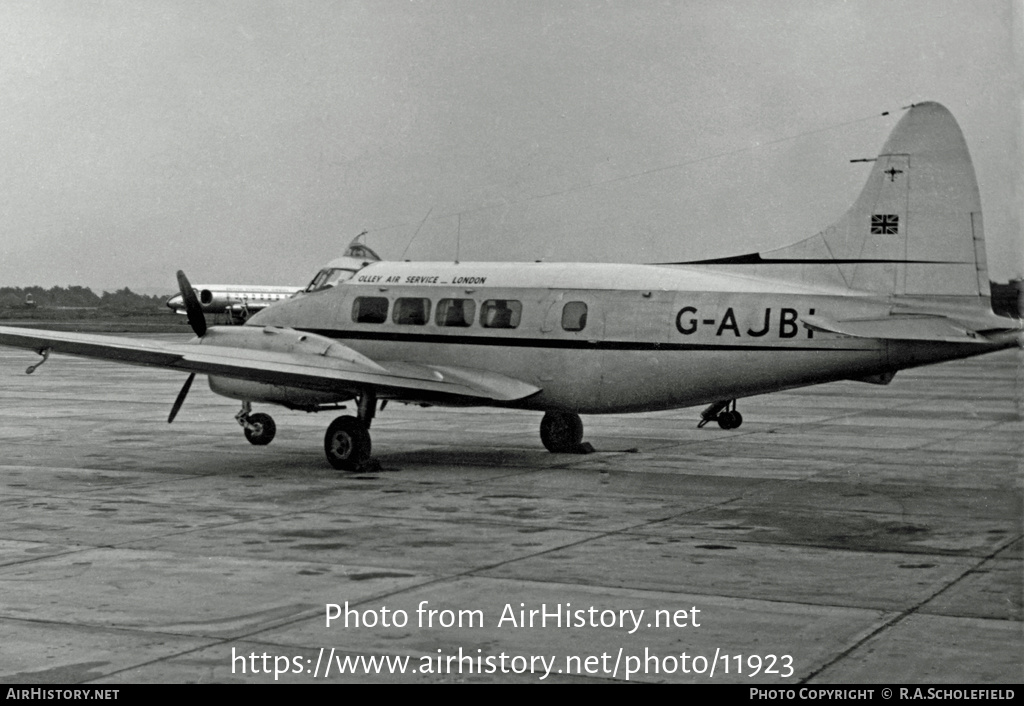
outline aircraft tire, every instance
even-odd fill
[[[263,413],[256,413],[248,416],[247,421],[257,429],[253,430],[248,427],[244,428],[244,435],[249,442],[254,445],[267,445],[272,441],[276,433],[276,425],[272,418],[268,415]]]
[[[567,453],[577,451],[582,441],[584,433],[583,423],[577,414],[562,412],[546,412],[540,424],[540,434],[543,445],[552,453]]]
[[[371,453],[371,437],[365,426],[358,418],[351,416],[342,416],[334,420],[328,428],[325,435],[324,446],[328,462],[336,470],[357,471],[369,460]]]
[[[738,428],[742,423],[743,419],[741,414],[737,411],[732,411],[730,412],[723,412],[718,415],[718,424],[723,429],[729,430]]]

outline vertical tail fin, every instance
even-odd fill
[[[869,179],[855,203],[840,220],[815,236],[786,247],[756,255],[702,261],[707,264],[756,265],[765,276],[780,276],[779,265],[788,265],[785,275],[810,284],[824,284],[877,293],[909,295],[990,297],[979,192],[970,156],[961,130],[948,110],[936,102],[915,104],[897,124],[874,163]]]

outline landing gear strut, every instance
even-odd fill
[[[238,422],[243,428],[246,439],[253,445],[267,445],[272,441],[276,433],[276,425],[269,415],[262,413],[251,413],[251,402],[244,401],[240,412],[234,416]]]
[[[48,360],[51,351],[51,347],[45,347],[38,350],[37,353],[42,356],[42,360],[35,364],[31,365],[26,368],[26,374],[31,374]]]
[[[584,431],[582,422],[578,414],[563,412],[546,412],[540,424],[540,436],[545,447],[553,453],[582,453],[588,451],[582,442]]]
[[[357,403],[358,417],[348,415],[339,417],[332,422],[326,432],[324,440],[325,454],[330,465],[335,469],[355,472],[360,470],[370,459],[372,445],[369,428],[376,411],[376,394],[372,391],[367,391],[358,397]]]
[[[736,409],[736,400],[734,399],[714,403],[701,412],[701,420],[698,424],[698,428],[702,428],[711,421],[716,421],[722,429],[730,430],[740,427],[743,421],[743,417]]]

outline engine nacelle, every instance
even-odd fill
[[[352,394],[323,392],[279,385],[209,375],[209,388],[218,395],[242,401],[270,403],[284,406],[289,408],[311,410],[321,406],[335,404],[352,398]]]
[[[242,300],[238,294],[230,293],[208,289],[197,290],[197,295],[203,311],[207,313],[220,313],[225,311],[234,306],[241,306]]]
[[[326,337],[289,328],[248,326],[226,327],[210,327],[202,339],[195,339],[201,348],[216,347],[244,349],[250,355],[254,350],[301,356],[314,356],[346,362],[344,367],[371,373],[385,372],[383,368],[368,358],[339,342]],[[351,390],[315,390],[240,379],[216,375],[209,375],[209,388],[219,395],[244,401],[278,404],[291,408],[311,410],[323,405],[335,404],[353,398],[356,394]]]

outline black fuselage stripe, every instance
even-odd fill
[[[834,259],[830,258],[773,258],[767,259],[758,254],[744,255],[711,259],[657,264],[662,265],[794,265],[878,264],[915,264],[950,265],[973,264],[954,261],[930,261],[895,259],[878,259],[856,258],[849,259],[839,258]]]
[[[776,346],[731,344],[681,343],[636,341],[605,341],[466,335],[449,335],[348,330],[301,328],[305,332],[339,340],[361,340],[391,342],[513,347],[530,348],[593,350],[672,351],[704,350],[755,351],[843,351],[863,352],[872,348],[842,348],[821,346],[789,345],[784,344]]]

